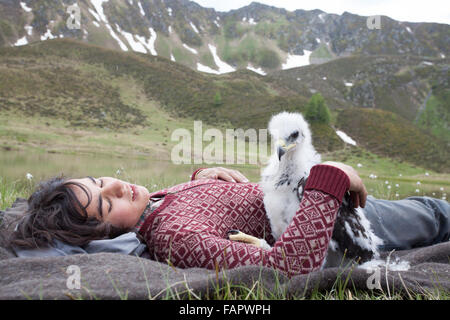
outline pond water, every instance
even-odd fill
[[[111,157],[96,155],[77,155],[50,153],[46,153],[0,150],[0,177],[5,182],[19,181],[26,180],[27,173],[32,174],[34,183],[38,181],[62,174],[68,177],[84,177],[88,175],[95,177],[106,176],[112,176],[133,183],[148,186],[150,190],[162,186],[167,186],[188,181],[192,173],[196,168],[220,166],[232,168],[240,171],[252,181],[255,181],[259,175],[259,169],[255,167],[218,165],[196,164],[175,164],[169,161],[141,158],[127,158]]]
[[[255,182],[259,181],[260,173],[260,168],[255,165],[199,164],[175,164],[170,161],[164,161],[148,158],[116,157],[97,155],[78,155],[38,152],[10,151],[0,150],[0,184],[5,184],[19,182],[19,185],[30,185],[26,178],[28,172],[32,175],[31,186],[44,179],[62,174],[68,177],[84,177],[88,175],[95,177],[110,176],[133,183],[146,186],[150,191],[154,191],[177,184],[189,181],[191,175],[194,170],[201,167],[210,167],[221,166],[238,170],[244,174],[250,181]],[[442,181],[446,176],[435,181],[429,177],[412,177],[408,178],[384,177],[373,180],[363,174],[362,177],[369,193],[379,198],[388,199],[400,199],[408,196],[425,195],[446,199],[446,194],[449,184]],[[389,180],[389,184],[385,184],[385,180]],[[416,184],[420,179],[421,185]]]

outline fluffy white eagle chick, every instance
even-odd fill
[[[282,112],[273,116],[269,122],[268,129],[274,143],[274,148],[266,168],[262,171],[260,184],[264,193],[264,203],[271,225],[272,234],[276,240],[285,230],[291,221],[300,204],[299,196],[303,193],[302,187],[299,188],[300,182],[309,175],[310,169],[315,165],[321,163],[321,156],[317,153],[312,144],[312,138],[308,123],[306,122],[301,114],[297,113]]]
[[[268,164],[262,172],[260,185],[264,193],[264,204],[274,238],[278,239],[288,226],[300,206],[300,200],[303,196],[303,189],[312,167],[317,164],[321,163],[321,157],[313,147],[311,133],[307,123],[300,114],[283,112],[272,117],[269,123],[269,132],[275,142]],[[379,256],[378,247],[383,241],[374,234],[362,208],[354,208],[350,195],[346,193],[339,210],[323,267],[339,266],[344,262],[346,257],[351,260],[359,257],[364,262]],[[230,230],[229,239],[245,242],[267,249],[272,248],[266,241],[243,233],[238,230]]]

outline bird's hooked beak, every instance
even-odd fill
[[[296,143],[294,142],[287,145],[286,142],[286,140],[282,139],[278,139],[276,143],[278,159],[281,161],[281,157],[288,151],[296,146]]]

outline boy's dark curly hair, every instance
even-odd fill
[[[119,228],[107,223],[88,216],[86,209],[92,200],[92,196],[83,184],[77,183],[62,176],[60,177],[55,177],[40,183],[35,191],[28,200],[28,210],[18,224],[10,239],[10,245],[22,247],[33,248],[45,247],[51,244],[54,239],[76,246],[83,246],[92,240],[112,238],[129,231],[123,228]],[[81,188],[88,198],[88,203],[84,206],[80,203],[73,190],[73,186]]]

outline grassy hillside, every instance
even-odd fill
[[[417,117],[417,122],[418,126],[426,130],[435,136],[440,137],[448,143],[446,144],[450,144],[450,89],[436,89],[438,90],[431,91],[424,104],[423,109],[419,113]]]
[[[48,129],[55,122],[62,128],[90,129],[97,130],[104,138],[96,144],[101,151],[103,144],[111,143],[109,139],[123,133],[134,132],[137,136],[144,130],[150,130],[156,138],[153,147],[167,155],[170,149],[170,133],[181,124],[191,128],[194,120],[203,120],[206,125],[222,128],[265,128],[271,115],[283,110],[302,112],[311,94],[307,87],[300,90],[284,85],[293,71],[288,71],[281,81],[273,77],[264,77],[247,70],[221,75],[211,75],[193,71],[186,67],[163,58],[136,53],[124,53],[70,40],[51,40],[26,46],[0,49],[0,116],[3,120],[17,121],[15,128],[6,121],[2,129],[2,140],[7,142],[10,136],[17,142],[35,141],[32,132],[18,132],[24,119],[44,119],[37,122]],[[331,126],[312,125],[314,143],[319,152],[329,152],[342,149],[344,144],[337,136],[333,127],[337,125],[354,138],[361,136],[361,143],[371,140],[364,136],[366,128],[364,122],[352,122],[352,126],[337,117],[339,109],[328,99],[328,103],[333,110],[333,118]],[[430,162],[428,158],[413,156],[408,152],[398,152],[393,155],[400,159],[438,170],[449,171],[448,154],[444,152],[443,144],[432,136],[425,134],[416,143],[420,142],[423,152],[436,161]],[[413,124],[405,120],[398,132],[407,142],[412,136],[410,132],[418,131]],[[381,152],[377,143],[364,143],[364,147],[377,154],[391,155],[386,151]],[[392,146],[406,143],[393,135],[388,137]],[[332,67],[338,62],[334,61],[323,65],[328,68],[330,78],[335,78]],[[128,150],[126,141],[118,139],[117,149],[124,148]],[[382,124],[387,113],[382,113],[383,117],[373,120]],[[171,121],[153,121],[159,118],[158,114]],[[148,152],[146,148],[138,146],[137,150]],[[220,104],[214,98],[220,93]],[[305,87],[308,81],[301,81]],[[341,63],[350,63],[348,59]],[[73,143],[69,137],[67,143]],[[135,141],[142,141],[143,137]]]
[[[334,60],[327,63],[282,71],[271,74],[268,78],[283,87],[295,92],[301,92],[306,95],[310,95],[314,92],[320,92],[325,98],[331,109],[347,106],[374,108],[390,111],[400,115],[404,118],[412,121],[416,119],[418,113],[431,90],[436,91],[449,89],[448,75],[449,59],[428,59],[406,55],[401,57],[397,56],[379,55],[381,56],[353,56]]]
[[[258,75],[247,70],[219,76],[195,72],[188,68],[163,58],[134,53],[122,53],[69,40],[53,40],[22,47],[0,49],[0,60],[3,74],[12,73],[11,81],[7,81],[7,77],[2,77],[0,90],[4,105],[11,110],[25,110],[26,103],[31,103],[31,112],[52,116],[46,113],[45,108],[52,110],[62,108],[60,112],[52,115],[66,119],[77,119],[78,111],[83,109],[87,124],[107,126],[109,119],[117,121],[119,126],[142,124],[142,117],[135,106],[121,104],[117,91],[109,85],[111,79],[128,76],[141,84],[147,98],[159,102],[162,107],[173,115],[207,121],[212,124],[229,123],[231,127],[250,128],[266,128],[268,120],[272,114],[282,110],[300,110],[307,99],[300,95],[282,95]],[[213,102],[217,92],[221,94],[222,104],[218,105]],[[130,119],[121,117],[122,110],[126,112]],[[36,91],[41,93],[35,97]],[[39,106],[32,107],[39,102]]]
[[[374,153],[394,159],[405,161],[418,165],[423,165],[438,171],[447,171],[450,166],[450,153],[448,148],[442,147],[446,145],[445,142],[416,127],[412,126],[410,122],[393,113],[381,110],[366,109],[360,108],[352,108],[341,111],[337,118],[337,126],[353,137],[358,137],[358,143],[368,150],[370,150]]]

